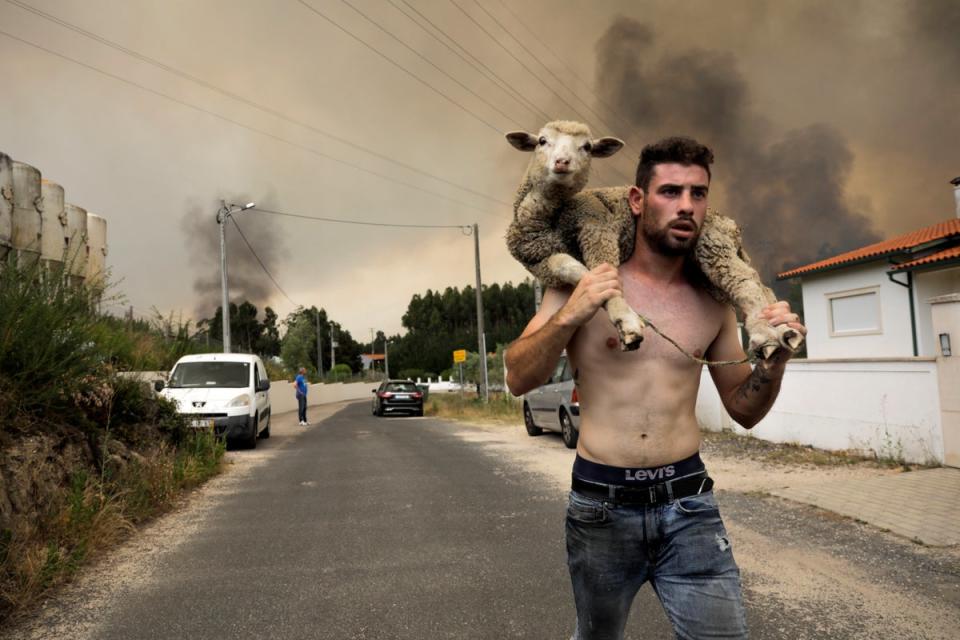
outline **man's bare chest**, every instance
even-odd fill
[[[704,293],[688,286],[666,289],[650,287],[624,281],[624,297],[633,309],[663,333],[667,335],[689,352],[702,357],[718,335],[726,310]],[[648,355],[673,355],[677,350],[652,329],[648,327],[644,334]]]

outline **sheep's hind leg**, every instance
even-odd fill
[[[749,351],[767,359],[780,346],[794,351],[802,344],[803,335],[786,325],[771,326],[765,319],[760,318],[760,313],[764,307],[776,301],[773,292],[763,284],[757,271],[751,266],[749,257],[741,246],[739,230],[733,220],[711,212],[705,220],[695,256],[703,273],[712,284],[726,295],[744,315],[744,325],[749,337]]]

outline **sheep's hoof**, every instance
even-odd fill
[[[629,333],[621,335],[620,342],[620,347],[621,351],[633,351],[638,349],[643,341],[643,337],[642,334]]]
[[[761,346],[760,352],[759,352],[763,359],[765,360],[769,359],[772,354],[780,347],[779,343],[774,343],[772,344],[768,343]]]
[[[788,328],[780,332],[779,341],[781,345],[795,352],[802,344],[804,340],[804,336],[795,330]]]
[[[620,338],[620,351],[632,351],[639,348],[643,340],[643,336],[644,322],[638,318],[618,319],[614,321],[616,327]]]

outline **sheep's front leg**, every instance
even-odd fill
[[[643,340],[643,332],[645,325],[642,319],[627,303],[623,297],[617,296],[608,300],[604,306],[611,320],[617,329],[620,340],[620,347],[622,351],[631,351],[639,348]]]
[[[766,360],[780,345],[794,351],[802,344],[803,336],[786,325],[772,326],[760,316],[760,311],[777,300],[772,291],[762,283],[758,273],[750,264],[749,258],[742,247],[740,232],[735,222],[730,219],[715,213],[710,213],[705,219],[695,254],[696,259],[703,273],[711,283],[725,294],[744,315],[744,322],[749,338],[749,351],[760,355]]]
[[[568,254],[555,254],[540,263],[532,270],[535,276],[549,286],[566,285],[576,286],[588,271],[585,265]],[[633,350],[639,347],[643,339],[643,330],[645,325],[638,315],[633,311],[622,297],[618,296],[607,301],[604,306],[611,320],[617,329],[621,344],[621,350]]]
[[[619,266],[620,246],[620,230],[613,219],[604,210],[584,220],[579,235],[579,241],[587,268],[591,269],[604,263]],[[617,329],[620,340],[621,351],[630,351],[638,349],[642,343],[645,324],[640,316],[633,310],[622,296],[617,296],[608,300],[604,305],[609,317]]]

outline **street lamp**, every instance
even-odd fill
[[[244,205],[228,204],[222,200],[222,205],[217,214],[217,219],[220,229],[221,277],[222,291],[223,353],[231,353],[230,321],[228,295],[228,283],[226,253],[225,226],[227,220],[232,214],[237,213],[253,208],[255,203],[251,202]]]

